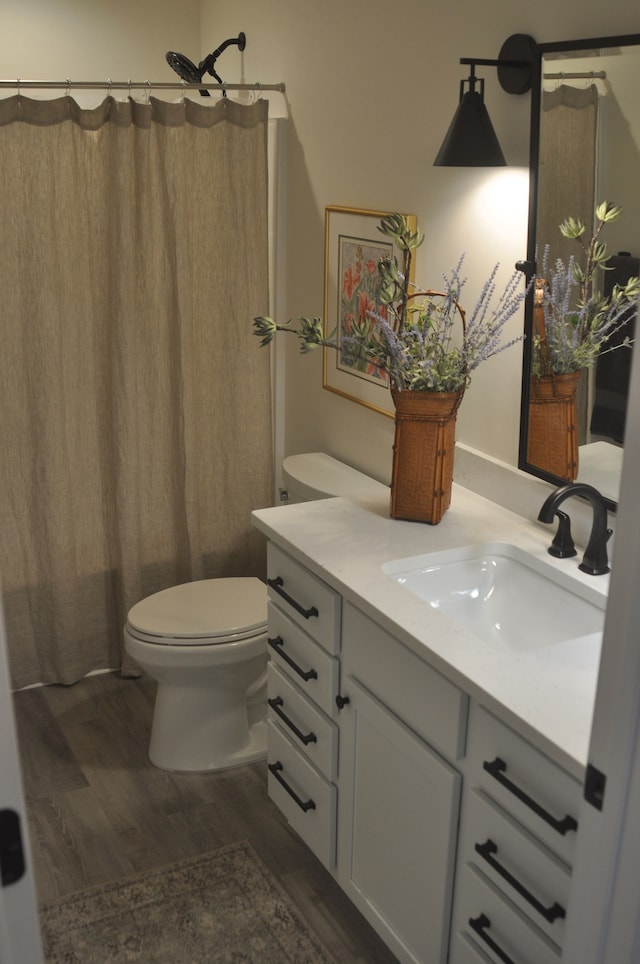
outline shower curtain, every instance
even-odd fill
[[[562,238],[558,225],[570,215],[585,222],[589,238],[594,221],[598,108],[598,92],[595,84],[583,89],[563,84],[553,90],[543,92],[540,129],[539,166],[539,181],[537,221],[538,258],[541,264],[543,246],[550,244],[550,265],[559,257],[566,261],[571,254],[580,254],[574,240]]]
[[[182,103],[117,101],[109,97],[96,109],[82,109],[68,96],[44,103],[19,96],[0,101],[0,212],[3,242],[0,257],[0,580],[4,597],[13,687],[40,682],[72,683],[93,670],[122,668],[126,674],[138,671],[123,654],[122,629],[129,606],[150,593],[179,582],[224,575],[264,575],[264,543],[250,525],[250,510],[272,503],[269,360],[251,333],[251,318],[268,310],[267,219],[267,102],[244,106],[225,98],[210,108],[185,99]]]

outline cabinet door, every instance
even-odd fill
[[[350,699],[340,714],[339,808],[337,877],[342,887],[402,963],[440,964],[446,960],[450,919],[455,843],[459,809],[461,776],[353,679],[346,677],[341,693]]]

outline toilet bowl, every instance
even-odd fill
[[[171,587],[144,599],[131,608],[124,631],[125,649],[144,671],[158,682],[148,756],[154,765],[166,770],[195,772],[220,769],[251,763],[265,756],[266,748],[265,728],[267,643],[266,628],[267,592],[263,583],[252,577],[203,580]]]
[[[210,771],[251,763],[266,756],[267,587],[254,577],[232,577],[196,581],[165,589],[138,602],[129,611],[124,631],[125,652],[158,684],[149,747],[149,760],[160,769],[185,772]],[[321,452],[288,457],[283,464],[283,476],[293,502],[342,495],[349,497],[388,497],[388,488]]]

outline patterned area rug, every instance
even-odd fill
[[[208,964],[212,962],[242,964],[335,964],[289,899],[249,844],[245,842],[119,881],[85,890],[43,905],[40,912],[46,962],[50,964],[130,964]]]

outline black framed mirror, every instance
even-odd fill
[[[612,285],[640,272],[640,99],[636,96],[640,78],[640,34],[537,44],[534,56],[531,116],[529,220],[526,267],[528,274],[542,275],[542,251],[549,244],[548,266],[560,257],[566,264],[572,252],[578,259],[577,241],[563,238],[558,226],[569,217],[579,218],[586,225],[585,238],[589,238],[596,224],[595,209],[604,200],[622,207],[620,219],[604,226],[601,237],[611,257],[602,287],[605,295]],[[627,384],[632,348],[625,347],[599,355],[592,368],[584,369],[574,380],[575,399],[570,414],[539,396],[539,380],[532,380],[533,335],[540,323],[534,288],[526,305],[519,454],[519,468],[555,484],[578,479],[597,486],[614,510],[617,503],[623,449]],[[634,337],[635,307],[624,330]],[[552,395],[562,397],[563,391],[554,379]]]

